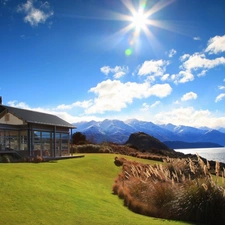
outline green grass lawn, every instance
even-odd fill
[[[113,162],[115,155],[107,154],[86,154],[84,158],[61,160],[55,162],[37,163],[39,164],[29,163],[18,163],[0,164],[0,223],[5,225],[10,224],[24,224],[63,225],[102,225],[115,225],[113,224],[136,225],[148,224],[155,225],[182,225],[191,223],[178,222],[152,218],[136,214],[132,212],[123,206],[123,201],[118,198],[118,196],[112,194],[112,186],[116,177],[121,170],[121,168],[115,166]]]

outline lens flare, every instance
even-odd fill
[[[132,54],[133,50],[130,48],[129,48],[125,50],[125,54],[126,56],[130,56]]]

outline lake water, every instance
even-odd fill
[[[217,161],[225,163],[225,147],[221,147],[223,148],[200,148],[182,149],[174,149],[175,151],[184,153],[185,154],[194,154],[198,153],[198,155],[209,160]]]

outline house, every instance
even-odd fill
[[[2,105],[0,101],[0,154],[10,154],[15,153],[23,157],[32,157],[36,156],[47,157],[56,157],[65,156],[70,154],[70,140],[72,135],[72,131],[75,127],[71,124],[54,115],[23,109]]]

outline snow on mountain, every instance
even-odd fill
[[[77,128],[74,132],[78,131],[84,133],[87,137],[89,139],[98,143],[103,142],[114,142],[120,144],[122,144],[126,142],[131,134],[137,132],[143,132],[147,134],[151,135],[163,142],[166,141],[173,141],[196,142],[210,142],[217,143],[221,145],[225,146],[225,134],[217,130],[212,130],[200,128],[200,129],[188,126],[177,126],[172,124],[162,125],[157,125],[151,122],[144,121],[140,121],[135,119],[123,121],[117,120],[111,120],[105,119],[107,120],[96,122],[98,121],[81,122],[74,124]]]
[[[136,132],[144,132],[157,138],[162,141],[166,141],[170,140],[170,136],[174,134],[172,132],[161,127],[151,122],[142,121],[134,120],[133,120],[131,121],[126,122],[135,129],[136,129]]]
[[[225,128],[220,128],[217,130],[223,133],[225,133]]]
[[[159,125],[160,127],[173,132],[176,127],[176,126],[170,123],[169,124],[165,124]]]
[[[99,125],[105,132],[110,133],[125,132],[125,133],[129,132],[133,132],[133,129],[128,125],[122,121],[118,120],[106,120],[102,121]]]

